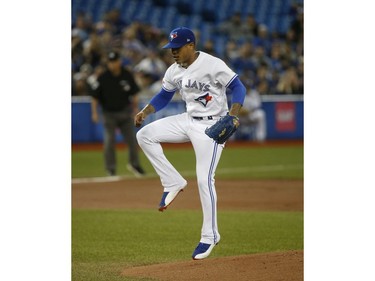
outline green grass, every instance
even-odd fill
[[[119,274],[125,267],[175,261],[190,260],[192,252],[199,241],[202,216],[200,211],[177,211],[161,213],[150,210],[72,210],[72,281],[137,280],[152,280],[150,279],[133,279],[124,277]],[[218,215],[218,222],[222,240],[212,253],[210,257],[221,257],[266,252],[301,249],[303,248],[303,212],[254,212],[220,211]]]
[[[202,218],[202,211],[178,211],[160,213],[153,210],[90,210],[72,209],[72,281],[129,281],[138,280],[149,281],[154,279],[140,278],[130,278],[119,275],[125,267],[177,261],[190,260],[192,252],[199,241]],[[218,222],[222,240],[209,257],[219,257],[288,250],[303,249],[303,212],[259,212],[237,211],[219,211]],[[229,147],[225,148],[216,172],[216,179],[303,179],[303,145],[274,147],[262,146],[251,146],[243,148]],[[102,151],[72,151],[72,178],[105,176]],[[166,156],[184,177],[195,177],[195,157],[192,149],[164,149]],[[117,150],[119,175],[133,176],[125,169],[128,155],[126,150]],[[140,151],[141,162],[149,177],[157,176],[145,155]]]
[[[220,162],[217,169],[216,175],[217,179],[236,179],[240,178],[245,179],[257,178],[278,179],[303,179],[303,145],[290,147],[269,147],[255,146],[243,148],[229,147],[225,148],[222,154]],[[72,151],[72,178],[89,177],[97,177],[106,176],[103,165],[103,156],[101,151]],[[194,177],[195,173],[195,156],[192,149],[165,149],[164,151],[167,157],[180,173],[186,177]],[[117,150],[118,166],[118,174],[132,176],[125,168],[128,155],[127,150]],[[148,160],[142,152],[140,152],[141,163],[149,176],[153,177],[157,176],[154,170]]]

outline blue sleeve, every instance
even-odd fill
[[[155,108],[155,112],[156,112],[160,110],[166,106],[171,100],[175,92],[176,91],[171,92],[161,89],[162,90],[151,99],[150,104]]]
[[[240,103],[242,106],[246,95],[246,89],[245,87],[238,77],[236,77],[228,86],[228,87],[232,92],[232,101],[231,99],[232,104],[235,103]]]

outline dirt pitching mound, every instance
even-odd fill
[[[288,252],[257,254],[231,257],[215,258],[198,261],[179,262],[136,267],[129,268],[123,271],[121,275],[132,277],[152,278],[156,280],[165,281],[173,280],[186,281],[204,280],[207,281],[224,281],[228,280],[245,281],[303,281],[303,251],[288,251]]]

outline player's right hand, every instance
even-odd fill
[[[134,119],[134,123],[136,127],[140,127],[143,123],[144,119],[145,121],[146,115],[143,111],[141,111],[135,115]]]

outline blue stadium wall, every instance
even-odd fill
[[[262,107],[266,114],[267,134],[267,140],[303,139],[303,122],[304,118],[303,113],[303,96],[266,96],[262,98]],[[91,114],[90,97],[78,97],[72,99],[71,117],[72,143],[94,143],[103,141],[103,123],[95,124],[91,121]],[[183,112],[185,111],[185,103],[181,101],[172,101],[169,105],[161,111],[148,117],[145,123],[146,124],[163,117]],[[241,135],[241,140],[251,140],[251,135]],[[117,132],[117,141],[120,142],[123,140],[121,135]],[[141,103],[142,108],[145,103]]]

